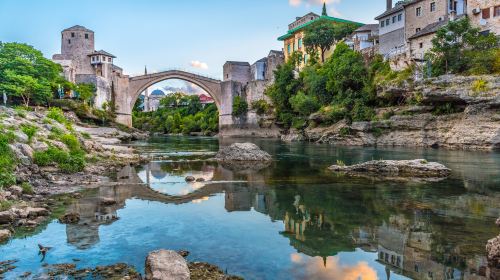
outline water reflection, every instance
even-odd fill
[[[443,151],[357,149],[305,144],[285,144],[262,141],[259,145],[275,156],[276,160],[268,165],[225,165],[203,158],[171,161],[155,161],[140,167],[126,167],[116,175],[120,185],[100,187],[68,206],[67,212],[78,212],[81,218],[77,225],[50,225],[47,232],[57,232],[57,226],[64,227],[67,244],[78,252],[63,250],[60,243],[50,257],[69,261],[77,253],[88,257],[96,264],[126,261],[143,270],[143,258],[148,251],[161,247],[191,250],[193,259],[215,263],[249,279],[487,279],[490,272],[485,257],[484,246],[487,240],[499,234],[493,222],[500,214],[500,193],[498,189],[500,155]],[[453,169],[452,178],[431,184],[383,182],[339,177],[325,171],[325,167],[339,158],[348,163],[382,157],[387,158],[424,158],[441,161]],[[217,147],[213,139],[203,139],[193,142],[180,139],[161,143],[169,151],[192,149],[213,152]],[[12,256],[14,251],[49,236],[41,235],[0,247],[0,252]],[[188,175],[203,178],[204,182],[187,183],[184,178]],[[26,260],[20,267],[39,266],[39,261],[30,263]],[[153,154],[161,153],[161,149],[146,146]],[[472,167],[478,162],[482,162],[481,169]]]

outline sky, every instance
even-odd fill
[[[123,68],[126,74],[135,75],[143,73],[146,65],[149,73],[175,68],[198,73],[215,78],[222,78],[222,66],[227,60],[246,61],[252,63],[268,54],[270,49],[281,50],[284,46],[276,38],[286,33],[288,24],[298,16],[304,15],[311,11],[320,14],[323,0],[77,0],[0,0],[0,42],[20,42],[29,44],[40,50],[49,58],[60,51],[60,33],[63,29],[76,25],[82,25],[94,31],[97,50],[103,49],[115,55],[114,63]],[[385,8],[385,0],[326,0],[329,15],[364,23],[374,23],[374,17],[383,12]]]

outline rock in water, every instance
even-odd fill
[[[9,239],[11,235],[11,232],[8,230],[6,229],[2,229],[4,230],[0,230],[0,243],[1,243]]]
[[[488,240],[486,247],[487,254],[487,258],[490,266],[495,267],[500,267],[500,235],[495,238]]]
[[[190,280],[190,272],[186,260],[180,255],[174,251],[168,250],[157,250],[149,253],[146,259],[145,270],[145,279],[148,280]]]
[[[186,176],[185,179],[186,182],[193,182],[197,179],[195,177],[191,176]]]
[[[428,162],[423,159],[417,159],[415,160],[375,160],[349,166],[343,165],[333,165],[329,167],[329,170],[354,176],[369,176],[388,178],[388,179],[395,178],[418,178],[422,179],[445,178],[449,176],[452,171],[445,166],[436,162]]]
[[[230,161],[269,161],[273,158],[268,153],[262,150],[256,145],[252,143],[234,143],[234,144],[220,149],[215,158],[219,161],[227,162]]]

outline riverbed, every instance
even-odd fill
[[[101,187],[84,192],[66,208],[66,212],[79,212],[81,219],[77,224],[62,224],[54,220],[30,236],[18,237],[0,246],[0,261],[15,259],[17,268],[4,275],[8,279],[18,277],[26,271],[33,272],[32,277],[44,274],[45,264],[74,263],[79,267],[92,267],[122,262],[132,265],[144,273],[144,261],[148,252],[160,248],[191,251],[188,260],[213,263],[228,273],[252,279],[389,279],[462,279],[475,274],[478,279],[486,279],[485,245],[487,240],[499,234],[494,222],[500,215],[500,153],[407,148],[381,148],[339,147],[309,143],[286,143],[275,140],[249,139],[271,154],[275,160],[268,165],[225,166],[211,160],[220,146],[243,140],[220,140],[209,137],[157,137],[146,141],[130,143],[144,155],[159,159],[142,166],[125,168],[115,177],[121,185]],[[338,176],[325,169],[338,161],[350,164],[376,159],[416,159],[441,162],[453,170],[449,179],[437,182],[391,182]],[[38,253],[37,243],[52,247],[44,260]],[[185,176],[194,176],[200,182],[186,183]],[[115,201],[111,206],[102,201]]]

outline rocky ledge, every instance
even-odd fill
[[[273,157],[266,152],[262,150],[256,145],[252,143],[235,143],[231,145],[220,149],[215,158],[217,160],[223,162],[242,162],[247,161],[258,162],[271,161]]]
[[[350,176],[357,176],[363,177],[368,176],[373,178],[394,179],[409,179],[432,180],[437,180],[445,178],[449,176],[452,170],[441,164],[436,162],[429,162],[424,159],[416,159],[414,160],[375,160],[348,166],[341,164],[333,165],[328,168],[329,170]]]
[[[185,259],[190,253],[186,251],[181,251],[177,252],[170,250],[157,250],[149,253],[146,259],[145,268],[145,280],[168,280],[172,279],[181,280],[187,280],[191,279],[196,280],[237,280],[242,278],[225,274],[216,266],[207,263],[197,262],[188,263]]]

